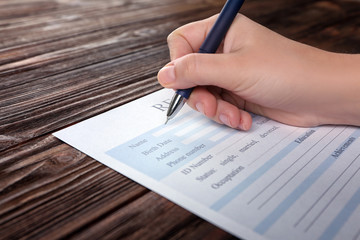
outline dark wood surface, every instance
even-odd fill
[[[207,17],[219,12],[225,1],[205,0],[4,0],[0,2],[0,239],[122,239],[233,239],[234,237],[153,192],[141,186],[55,138],[51,133],[124,104],[161,88],[156,79],[157,71],[169,61],[166,37],[175,28],[189,22]],[[248,0],[241,11],[254,20],[290,38],[330,51],[353,53],[360,53],[360,0],[311,1],[307,0]]]

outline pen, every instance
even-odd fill
[[[198,52],[199,53],[215,53],[219,46],[242,5],[245,0],[227,0],[217,19],[215,23],[206,37]],[[176,91],[170,103],[167,113],[167,119],[165,124],[177,114],[181,109],[192,92],[193,88],[189,88],[187,89],[180,89]]]

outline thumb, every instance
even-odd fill
[[[184,89],[193,87],[210,85],[215,86],[229,90],[234,90],[239,82],[239,75],[234,73],[234,69],[239,69],[235,66],[231,66],[236,63],[231,54],[206,54],[195,53],[186,55],[171,62],[161,69],[158,74],[158,79],[161,85],[167,88],[180,89]]]

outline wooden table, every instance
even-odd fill
[[[157,71],[169,61],[166,37],[176,27],[192,21],[205,18],[219,12],[225,1],[206,0],[5,0],[0,3],[0,239],[121,239],[233,239],[231,235],[99,163],[93,159],[65,144],[51,135],[55,131],[94,116],[138,98],[161,88],[156,79]],[[242,12],[256,21],[288,37],[326,50],[355,53],[360,53],[360,0],[313,1],[309,0],[253,0],[245,2]]]

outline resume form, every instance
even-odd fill
[[[360,239],[360,128],[348,126],[325,126],[309,128],[301,128],[286,125],[254,114],[252,129],[246,132],[229,128],[214,122],[186,106],[182,110],[176,118],[164,125],[166,113],[173,91],[164,89],[62,130],[54,134],[58,138],[117,171],[236,236],[247,239],[290,239],[338,239]]]

